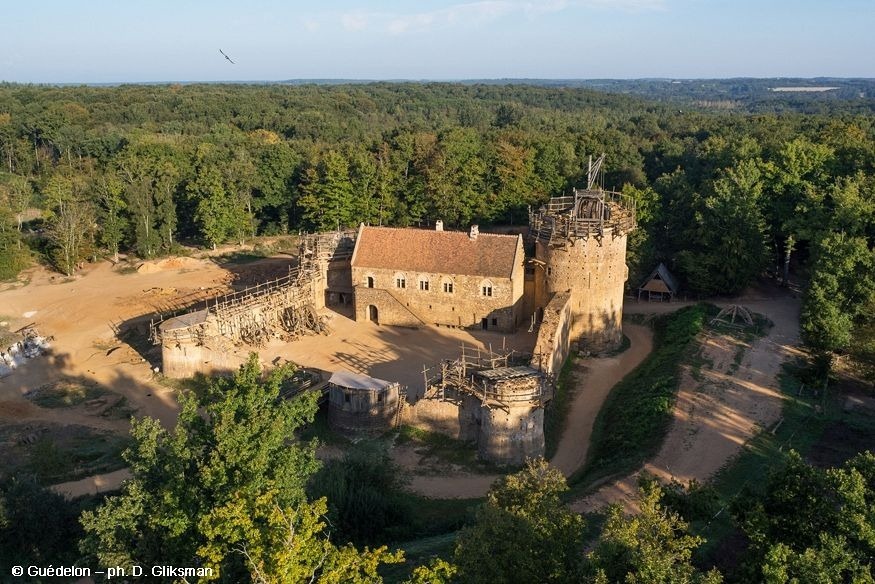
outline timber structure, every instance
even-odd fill
[[[162,345],[162,363],[164,374],[169,377],[186,377],[198,372],[232,368],[234,363],[230,353],[235,345],[244,344],[262,346],[270,339],[277,336],[290,340],[313,334],[326,334],[330,332],[323,316],[319,314],[319,309],[324,308],[327,285],[338,263],[348,262],[354,248],[355,230],[303,235],[297,265],[290,266],[287,274],[273,280],[214,297],[184,311],[156,316],[150,323],[150,338],[154,344]]]
[[[480,431],[468,431],[467,436],[477,442],[479,458],[497,464],[521,465],[527,458],[543,456],[545,446],[543,430],[544,407],[552,397],[552,387],[544,373],[527,365],[514,365],[518,361],[529,362],[531,357],[515,356],[512,350],[496,354],[490,350],[463,346],[459,358],[442,362],[431,378],[427,369],[423,371],[426,399],[455,403],[459,410],[458,417]]]

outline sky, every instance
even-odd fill
[[[5,0],[0,11],[0,81],[46,83],[102,83],[186,81],[275,81],[291,79],[414,79],[445,80],[499,78],[716,78],[739,77],[875,77],[875,0],[381,0],[377,1],[173,0]],[[218,49],[228,54],[236,64],[225,61]]]

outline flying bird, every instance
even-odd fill
[[[235,63],[227,54],[225,54],[220,48],[219,51],[224,57],[227,60],[232,64],[236,64]]]

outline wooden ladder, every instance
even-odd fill
[[[399,397],[398,406],[396,411],[394,420],[393,427],[399,427],[401,422],[402,414],[404,408],[406,403],[407,390],[406,386],[401,385],[399,389]]]

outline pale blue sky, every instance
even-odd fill
[[[328,0],[321,2],[266,0],[153,0],[133,3],[125,0],[5,0],[0,11],[0,80],[22,82],[81,82],[275,80],[306,78],[408,79],[514,78],[767,77],[875,77],[875,0],[471,0],[387,0],[367,2]],[[238,63],[232,66],[217,52],[221,48]]]

